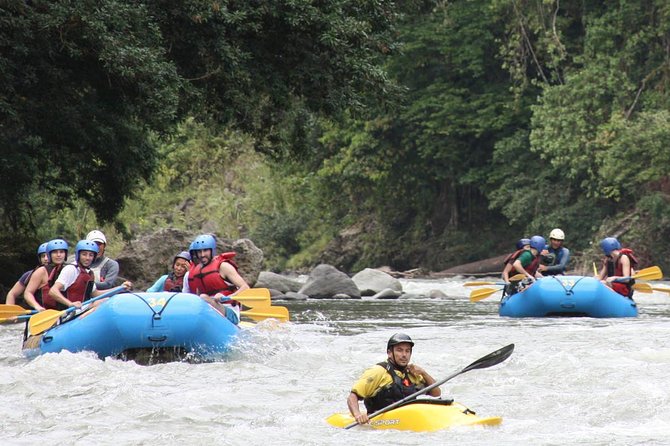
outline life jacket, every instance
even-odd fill
[[[75,265],[78,269],[79,273],[74,281],[63,294],[67,297],[67,299],[73,302],[77,301],[82,302],[86,300],[90,297],[95,279],[95,276],[92,270]]]
[[[203,293],[212,296],[221,293],[226,296],[232,294],[237,291],[237,287],[232,283],[222,278],[219,272],[220,265],[224,262],[231,264],[238,271],[236,263],[231,259],[237,254],[234,252],[225,252],[217,256],[205,266],[199,263],[191,267],[189,271],[188,283],[190,292],[195,294],[199,294]]]
[[[105,277],[101,275],[101,271],[103,267],[109,260],[109,258],[105,256],[99,265],[90,268],[94,275],[94,280],[97,282],[103,282],[105,281]]]
[[[408,372],[405,371],[402,378],[395,372],[396,368],[389,362],[382,362],[377,364],[383,367],[392,376],[393,383],[379,390],[374,396],[363,399],[365,406],[369,414],[396,402],[418,391],[422,386],[418,386],[410,380]]]
[[[632,250],[628,248],[624,248],[620,250],[620,254],[616,261],[616,262],[609,259],[606,260],[606,265],[607,277],[618,276],[623,276],[624,274],[621,262],[621,257],[625,255],[630,259],[631,275],[633,274],[634,269],[639,263],[634,255]],[[628,297],[632,297],[633,293],[633,286],[636,282],[632,279],[628,282],[616,282],[612,284],[612,289],[621,294]]]
[[[181,292],[183,287],[183,282],[184,276],[179,277],[175,277],[174,273],[170,272],[164,283],[163,290],[173,292]]]
[[[49,294],[51,288],[57,279],[62,269],[64,264],[56,265],[48,264],[43,267],[47,270],[48,276],[47,284],[46,284],[41,288],[41,292],[42,306],[47,309],[58,309],[58,302],[53,299]]]
[[[504,258],[503,262],[503,266],[504,266],[509,263],[512,263],[526,250],[522,248],[510,254]]]

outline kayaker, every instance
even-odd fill
[[[57,278],[61,270],[66,259],[69,246],[65,240],[61,239],[53,239],[47,243],[46,251],[48,263],[36,269],[31,276],[23,295],[26,303],[35,310],[42,311],[46,309],[35,295],[39,292],[42,299],[47,296],[51,287]]]
[[[620,294],[627,297],[632,298],[634,292],[633,287],[635,281],[631,278],[635,273],[635,268],[638,262],[634,255],[632,250],[628,248],[622,248],[620,242],[614,237],[606,237],[600,241],[601,248],[606,257],[603,261],[603,265],[599,274],[600,280],[615,291]]]
[[[570,253],[569,249],[563,246],[565,235],[561,229],[555,228],[549,234],[549,243],[541,253],[543,261],[539,263],[538,270],[543,275],[561,275],[565,273],[570,257]],[[545,263],[544,259],[549,259]]]
[[[53,286],[50,289],[48,298],[43,296],[43,303],[46,308],[62,310],[72,307],[80,308],[84,300],[103,294],[105,291],[96,289],[95,276],[90,267],[98,254],[99,248],[95,242],[88,240],[80,240],[75,247],[75,262],[64,266]],[[122,284],[126,289],[130,289],[133,284],[127,281]]]
[[[87,234],[86,239],[97,244],[99,252],[91,267],[95,277],[95,284],[97,289],[102,290],[112,289],[116,284],[119,272],[119,265],[117,261],[106,256],[105,253],[107,241],[104,233],[97,229],[91,231]]]
[[[193,259],[193,263],[183,282],[183,292],[197,294],[235,324],[239,324],[240,312],[240,303],[232,299],[236,293],[250,288],[246,282],[239,273],[237,266],[233,259],[235,252],[225,252],[216,256],[216,240],[213,235],[205,234],[196,237],[189,248]]]
[[[169,273],[160,277],[146,292],[156,292],[163,291],[180,292],[182,291],[184,278],[191,265],[191,256],[187,251],[182,251],[173,258],[172,267],[172,271]]]
[[[36,267],[25,272],[21,276],[8,292],[5,299],[5,303],[9,305],[14,305],[23,300],[23,295],[32,274],[36,269],[47,264],[48,262],[48,258],[46,252],[47,243],[46,242],[39,245],[37,251],[38,264]]]
[[[403,333],[396,333],[387,342],[387,361],[381,362],[366,370],[360,378],[355,382],[347,399],[347,404],[350,412],[359,424],[366,424],[369,420],[368,415],[398,401],[425,387],[432,385],[436,381],[424,369],[410,362],[414,343],[408,335]],[[441,392],[438,386],[430,390],[429,395],[439,397]],[[360,412],[359,400],[363,400],[367,412]]]
[[[530,238],[530,249],[522,251],[515,260],[506,264],[503,270],[502,275],[503,280],[508,284],[505,289],[505,293],[509,295],[514,294],[519,291],[519,283],[510,283],[510,275],[516,273],[525,274],[528,283],[532,283],[536,277],[541,277],[542,275],[538,270],[539,262],[540,258],[539,253],[545,248],[546,244],[544,237],[537,235]]]

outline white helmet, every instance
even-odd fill
[[[105,235],[100,231],[98,230],[92,230],[87,234],[86,239],[90,241],[104,243],[105,245],[107,244]]]
[[[560,229],[559,228],[555,228],[550,232],[549,237],[550,239],[561,240],[561,241],[565,239],[565,237],[564,232]]]

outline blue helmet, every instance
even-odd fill
[[[52,261],[51,256],[51,252],[58,250],[66,250],[66,257],[69,247],[68,243],[62,239],[54,239],[48,242],[47,241],[46,252],[50,263]]]
[[[38,257],[42,254],[46,253],[47,252],[47,248],[48,242],[47,242],[40,244],[37,250],[37,253]]]
[[[530,246],[538,251],[538,253],[545,249],[546,245],[546,241],[543,236],[536,235],[530,238]]]
[[[197,236],[191,244],[189,249],[191,252],[201,250],[208,249],[212,249],[212,257],[216,256],[216,240],[214,236],[209,234],[206,234]]]
[[[189,263],[191,260],[191,254],[188,254],[190,253],[186,251],[182,251],[173,258],[173,266],[178,258],[181,258],[187,260]]]
[[[75,251],[75,261],[79,264],[80,251],[89,251],[94,253],[94,261],[99,252],[99,248],[95,242],[88,240],[81,240],[76,244]]]
[[[522,248],[527,245],[530,245],[530,239],[526,238],[523,238],[518,241],[517,240],[516,246],[517,250]]]
[[[620,250],[621,246],[620,242],[614,237],[607,237],[602,239],[600,243],[600,247],[601,247],[605,255],[608,256],[615,250]]]

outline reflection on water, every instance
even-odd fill
[[[225,361],[204,364],[168,363],[148,367],[112,359],[101,361],[92,354],[49,354],[28,362],[20,353],[21,326],[0,326],[0,398],[6,413],[0,418],[3,444],[197,444],[213,442],[226,445],[272,444],[287,445],[324,445],[396,443],[406,445],[442,445],[449,443],[475,445],[543,445],[576,444],[595,445],[670,444],[670,396],[667,376],[670,369],[670,296],[659,293],[637,296],[641,316],[628,319],[510,319],[497,316],[497,297],[471,304],[461,280],[402,281],[406,291],[426,295],[434,288],[448,295],[445,299],[356,300],[352,301],[316,300],[280,303],[290,308],[293,322],[282,325],[269,320],[245,332]],[[327,426],[324,419],[332,413],[346,410],[345,400],[352,383],[365,368],[384,359],[386,339],[397,330],[407,332],[417,342],[413,359],[439,380],[504,345],[516,343],[515,353],[505,362],[489,369],[468,371],[442,386],[444,394],[485,416],[503,416],[503,424],[496,429],[470,428],[428,434],[370,430],[363,427],[347,432]]]

